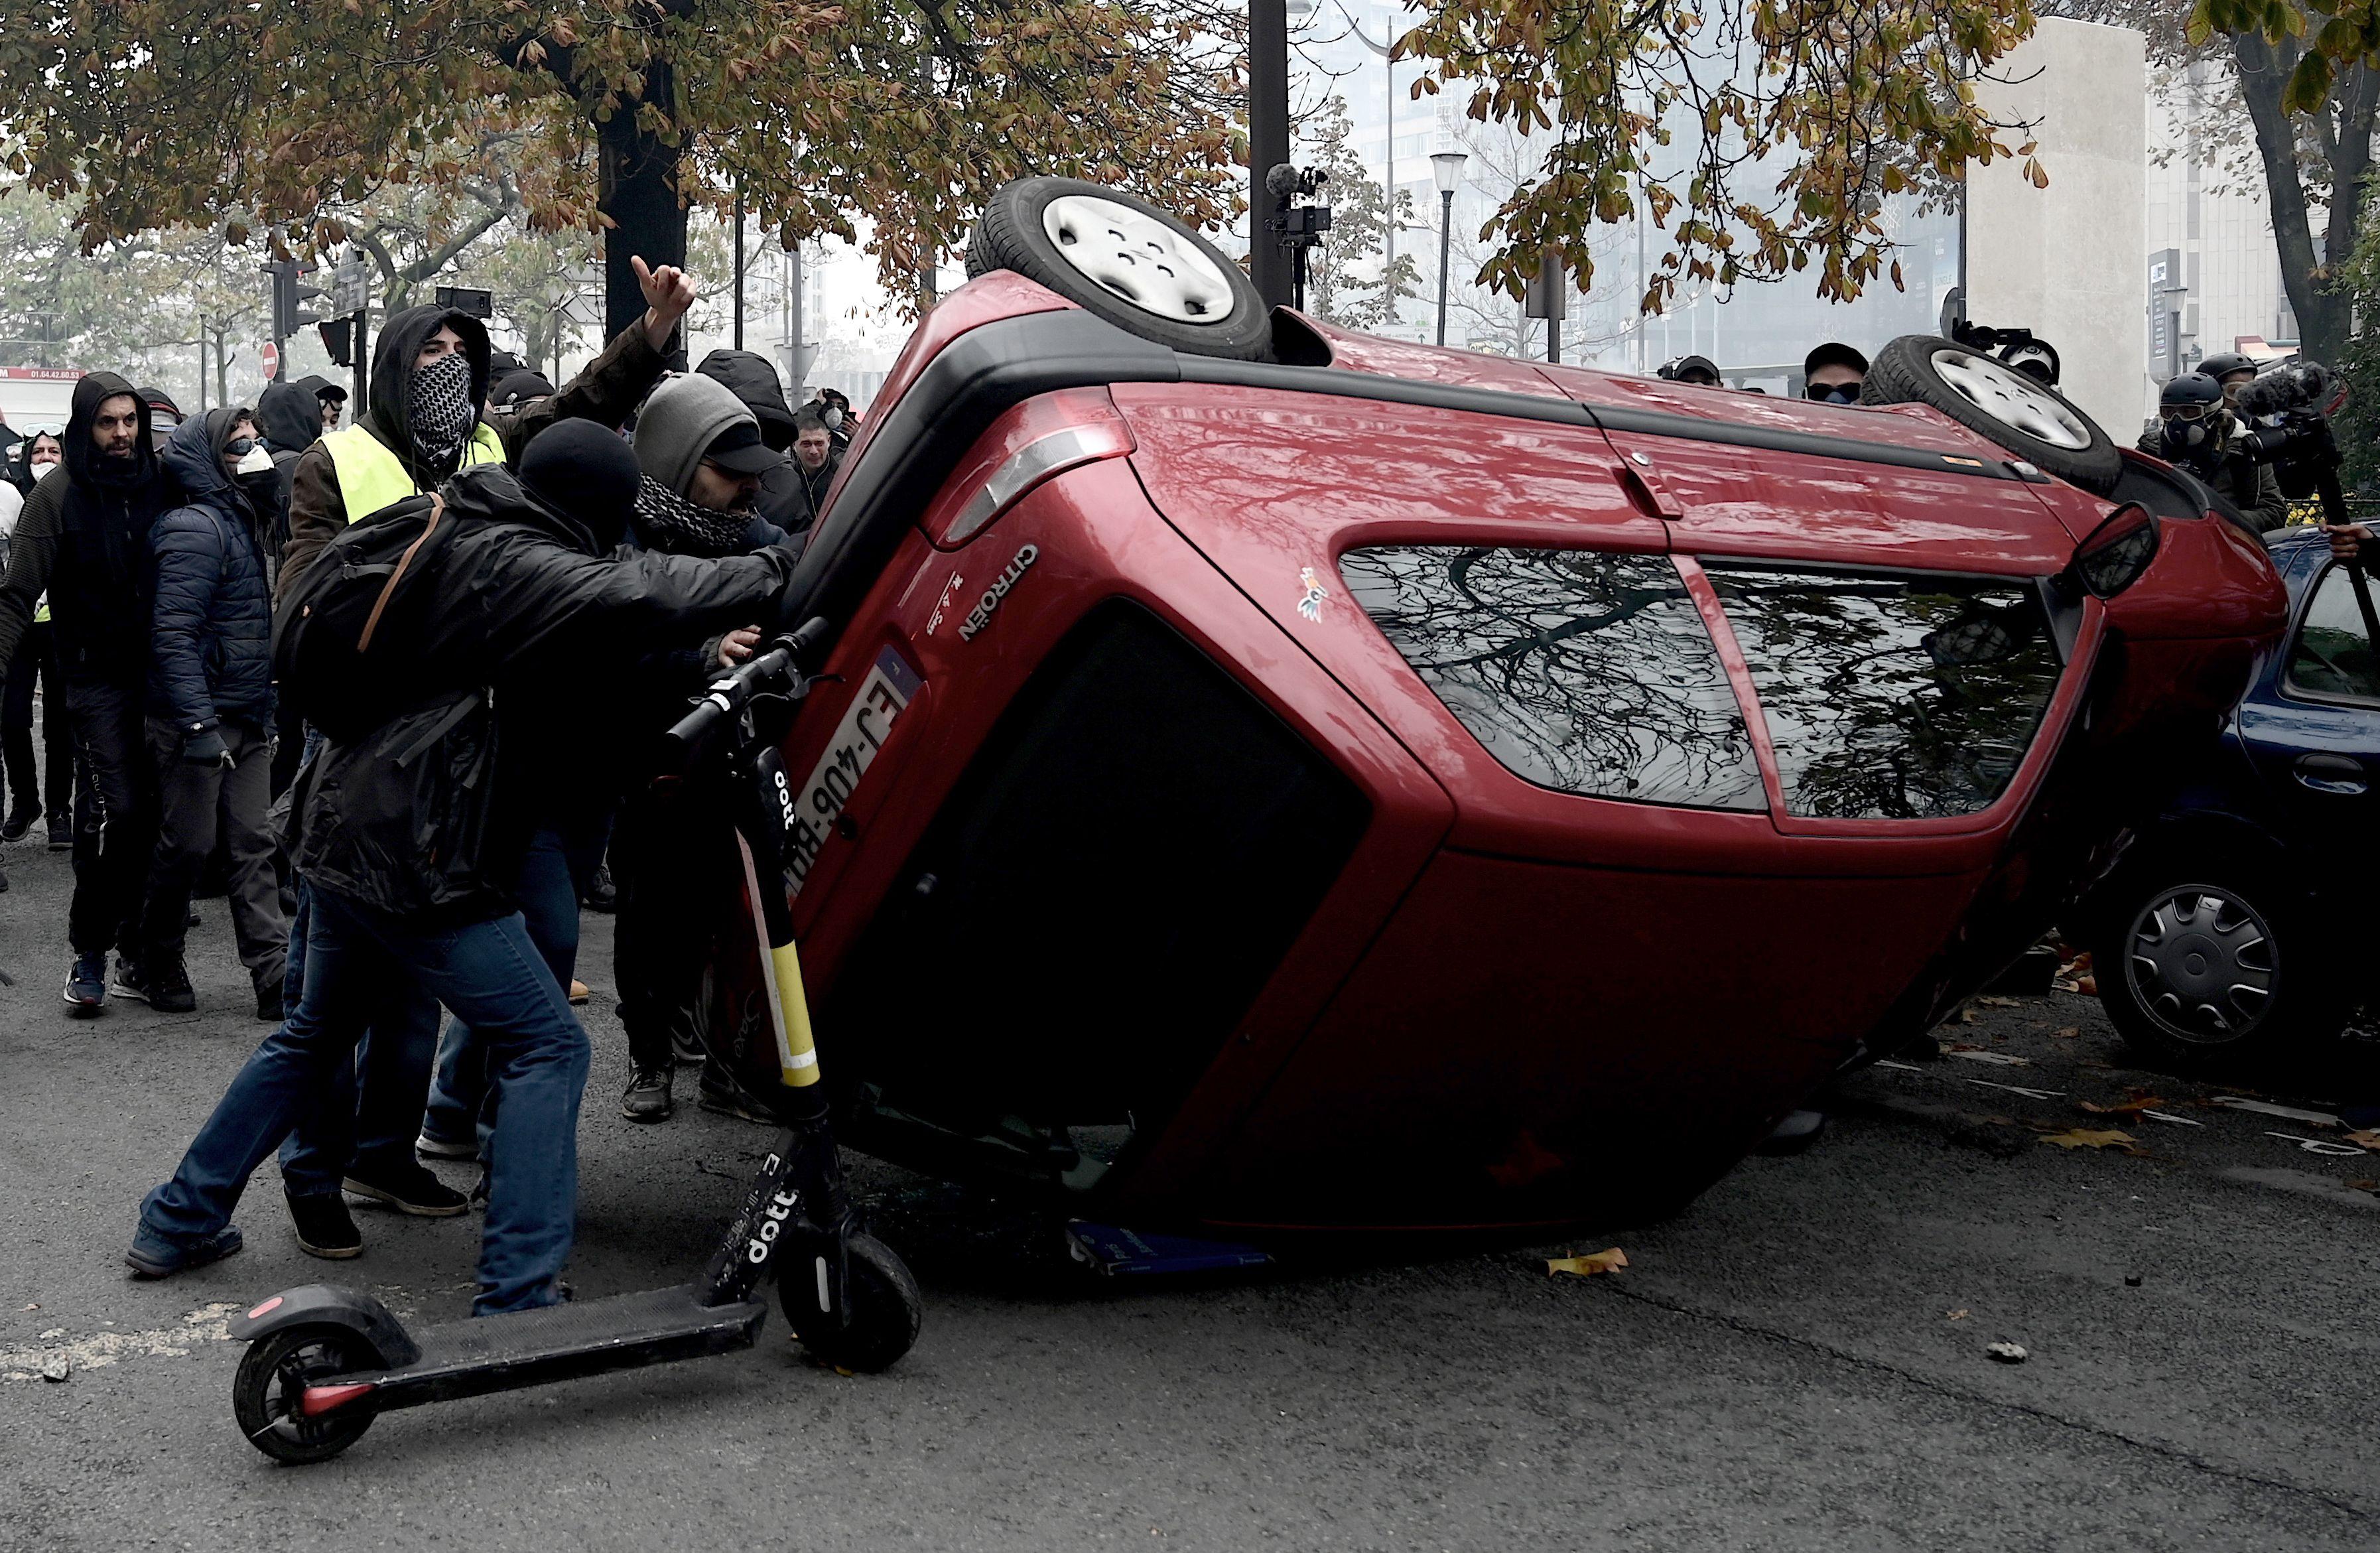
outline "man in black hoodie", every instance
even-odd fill
[[[765,357],[743,350],[717,349],[708,354],[695,370],[727,387],[753,413],[764,444],[781,455],[788,455],[795,436],[795,414],[786,403],[775,368]],[[805,534],[814,518],[813,503],[791,457],[783,455],[779,463],[760,475],[759,495],[753,505],[759,516],[788,535]]]
[[[74,892],[67,931],[76,957],[63,995],[71,1013],[98,1013],[109,990],[106,953],[121,945],[114,990],[145,998],[139,926],[156,831],[156,793],[145,743],[144,698],[152,627],[146,544],[154,519],[181,502],[181,491],[156,457],[148,405],[127,380],[101,371],[78,381],[64,443],[65,470],[37,485],[28,497],[11,544],[6,579],[0,587],[0,677],[5,677],[45,591],[49,596],[56,668],[88,781],[78,799]]]
[[[163,1277],[238,1251],[243,1238],[228,1221],[250,1173],[300,1115],[343,1106],[333,1074],[391,983],[419,980],[471,1024],[487,1050],[493,1120],[475,1315],[552,1305],[574,1233],[577,1107],[589,1062],[587,1038],[514,904],[539,831],[610,760],[624,728],[577,713],[600,702],[641,653],[775,616],[794,560],[780,549],[710,562],[652,552],[619,555],[639,471],[625,443],[576,422],[549,431],[526,452],[519,479],[502,467],[468,470],[443,488],[452,530],[409,654],[422,703],[356,741],[325,743],[297,787],[295,857],[317,912],[301,1002],[245,1065],[168,1182],[148,1195],[128,1262],[143,1276]],[[293,1195],[292,1212],[346,1215],[336,1197],[304,1205]],[[452,843],[424,857],[417,838],[434,825]]]

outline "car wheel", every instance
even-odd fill
[[[1247,276],[1215,247],[1175,217],[1123,191],[1078,179],[1041,176],[1012,182],[994,193],[980,215],[967,247],[969,276],[1003,269],[1016,272],[1127,332],[1182,352],[1237,359],[1260,359],[1268,354],[1270,337],[1269,313]]]
[[[2164,1065],[2197,1071],[2233,1070],[2277,1061],[2338,1037],[2350,1013],[2339,980],[2310,943],[2303,904],[2291,892],[2257,869],[2237,866],[2214,871],[2143,876],[2108,916],[2094,957],[2102,1003],[2124,1041]]]
[[[2107,433],[2056,390],[1987,355],[1935,336],[1911,335],[1892,339],[1876,355],[1863,383],[1862,403],[1873,406],[1912,403],[1927,405],[2051,475],[2102,494],[2111,491],[2122,474],[2122,455]]]

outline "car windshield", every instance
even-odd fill
[[[2043,612],[2029,585],[2014,580],[1833,573],[1715,562],[1708,566],[1751,673],[1776,754],[1787,810],[1800,817],[1834,819],[1944,818],[1976,813],[1999,796],[2019,769],[2055,689],[2060,668]]]

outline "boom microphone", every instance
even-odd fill
[[[2244,419],[2259,419],[2305,407],[2326,409],[2340,387],[2338,374],[2319,362],[2306,360],[2261,375],[2240,391],[2234,408]]]
[[[1265,185],[1269,192],[1280,198],[1286,199],[1296,193],[1299,180],[1297,170],[1290,163],[1282,163],[1274,165],[1266,175]]]

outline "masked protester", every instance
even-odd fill
[[[267,812],[273,693],[271,673],[272,612],[266,578],[265,537],[277,503],[279,477],[248,411],[219,407],[176,430],[163,456],[188,501],[158,519],[150,543],[154,614],[146,734],[160,793],[161,819],[145,917],[152,1005],[191,1007],[193,999],[182,955],[187,908],[198,874],[221,840],[229,855],[229,903],[241,960],[252,977],[258,1018],[281,1019],[287,940]]]
[[[18,842],[46,813],[48,847],[53,851],[69,850],[73,843],[72,811],[76,774],[75,750],[52,646],[52,625],[46,595],[38,600],[0,698],[0,737],[10,799],[5,821],[0,821],[0,842]],[[18,442],[5,469],[10,491],[29,495],[41,479],[62,468],[62,445],[57,435],[44,430]],[[37,690],[42,708],[42,758],[37,766],[31,734]],[[5,576],[5,554],[0,554],[0,576]]]
[[[139,939],[143,892],[155,842],[156,793],[146,746],[144,710],[152,622],[146,544],[156,516],[180,504],[182,494],[153,452],[149,406],[124,378],[99,371],[77,381],[62,449],[63,470],[40,481],[28,498],[11,542],[6,582],[0,586],[0,675],[11,673],[45,595],[50,612],[58,677],[87,778],[75,826],[75,890],[67,933],[76,956],[63,996],[72,1013],[100,1013],[110,991],[146,998]],[[107,952],[124,946],[111,988]]]
[[[481,321],[455,310],[428,306],[399,311],[383,323],[370,368],[368,402],[349,428],[323,435],[299,457],[291,480],[290,531],[276,584],[276,599],[286,599],[316,555],[352,522],[436,486],[459,471],[506,463],[549,429],[582,418],[609,431],[620,425],[666,369],[666,351],[695,291],[692,281],[673,266],[650,271],[640,259],[632,261],[650,308],[640,322],[623,331],[563,390],[516,414],[483,414],[495,356]],[[356,1077],[343,1067],[336,1082],[357,1086],[353,1128],[322,1131],[321,1110],[302,1117],[280,1159],[285,1182],[298,1196],[335,1201],[342,1186],[409,1214],[444,1217],[468,1211],[468,1201],[418,1162],[417,1145],[435,1157],[470,1158],[479,1152],[476,1143],[419,1138],[424,1100],[438,1041],[438,1005],[425,988],[403,982],[386,989]],[[308,885],[299,867],[290,940],[289,1007],[300,1001],[310,921]],[[301,1247],[331,1257],[354,1255],[349,1246],[310,1241],[301,1231]]]
[[[2259,368],[2254,359],[2243,354],[2234,352],[2211,355],[2203,358],[2194,368],[2195,373],[2213,379],[2222,389],[2226,405],[2235,406],[2240,392],[2259,375]]]
[[[2144,431],[2137,445],[2144,451],[2189,471],[2239,509],[2242,516],[2261,530],[2283,527],[2288,521],[2288,503],[2269,465],[2252,464],[2231,452],[2237,425],[2221,383],[2200,372],[2173,378],[2161,392],[2158,419]]]
[[[545,837],[625,735],[614,718],[585,715],[606,703],[639,653],[775,616],[794,563],[781,549],[711,562],[622,549],[638,468],[625,443],[599,427],[575,420],[543,432],[524,455],[519,478],[501,467],[468,469],[442,489],[454,525],[408,646],[422,701],[360,739],[323,744],[295,788],[293,856],[316,912],[300,1002],[245,1065],[167,1183],[148,1195],[127,1261],[143,1276],[165,1276],[238,1251],[243,1237],[229,1221],[250,1172],[300,1116],[352,1127],[356,1115],[335,1075],[391,984],[420,985],[468,1023],[485,1047],[492,1094],[486,1205],[474,1313],[487,1315],[554,1304],[574,1234],[577,1110],[590,1056],[587,1037],[524,920],[524,907],[563,872]],[[362,1244],[333,1182],[330,1192],[289,1198],[301,1243],[351,1256]],[[408,840],[434,823],[454,840],[431,878]]]
[[[810,526],[813,509],[794,461],[786,455],[795,441],[799,413],[788,406],[776,370],[767,358],[751,352],[722,349],[710,352],[696,368],[697,374],[711,378],[730,390],[753,416],[764,444],[782,456],[761,474],[754,508],[761,517],[788,535],[803,535]]]

